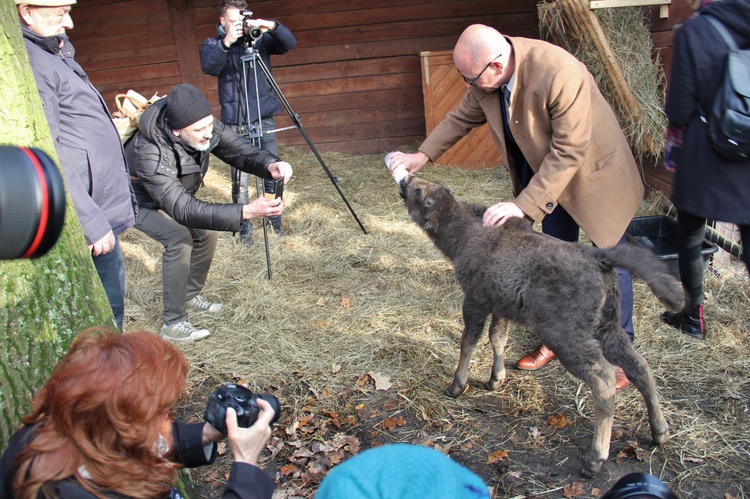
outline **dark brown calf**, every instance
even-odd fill
[[[602,249],[561,241],[534,231],[528,221],[515,218],[498,227],[482,227],[482,217],[486,207],[458,202],[445,187],[408,175],[400,184],[400,191],[412,220],[422,228],[442,252],[453,262],[455,275],[465,294],[462,311],[464,323],[459,361],[453,381],[445,391],[446,396],[458,397],[467,386],[470,357],[482,333],[488,315],[492,315],[489,336],[494,353],[494,361],[487,389],[497,389],[506,377],[503,354],[508,335],[508,320],[532,328],[544,344],[553,350],[564,367],[590,387],[594,403],[595,429],[590,453],[585,459],[583,473],[588,476],[597,473],[608,457],[613,419],[616,374],[613,364],[621,367],[646,402],[653,441],[658,445],[669,441],[669,430],[658,401],[655,384],[646,361],[634,348],[620,324],[620,296],[616,266],[626,267],[646,281],[656,296],[671,308],[678,309],[683,298],[681,286],[669,273],[665,265],[646,250],[630,245]]]

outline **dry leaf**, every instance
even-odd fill
[[[301,472],[300,471],[300,469],[296,466],[292,464],[290,464],[282,467],[281,467],[279,471],[282,476],[289,476],[295,473]]]
[[[344,308],[348,308],[347,309],[351,307],[350,300],[351,299],[347,297],[343,297],[341,302],[341,306]]]
[[[576,481],[571,484],[566,485],[563,489],[565,498],[569,498],[578,497],[584,495],[584,489],[582,481]]]
[[[370,376],[369,374],[365,374],[357,380],[356,385],[356,386],[361,387],[363,387],[367,382],[369,378],[370,380]]]
[[[501,462],[508,457],[508,455],[507,451],[502,450],[498,450],[489,455],[486,464],[490,465],[491,464],[497,462]]]
[[[399,426],[403,426],[406,422],[403,417],[398,417],[386,418],[383,422],[383,427],[388,430],[392,430]]]
[[[321,307],[325,306],[326,302],[326,300],[324,297],[320,297],[316,302],[317,307]]]
[[[315,320],[313,323],[313,325],[317,328],[321,329],[325,327],[327,323],[326,322],[325,320]],[[323,305],[318,305],[321,306]]]
[[[375,384],[376,390],[384,391],[390,389],[392,385],[388,376],[378,373],[369,372],[368,374],[373,380]]]
[[[600,489],[596,487],[592,487],[590,494],[593,497],[600,497],[603,493],[604,492]]]
[[[342,365],[338,363],[334,363],[332,367],[332,373],[335,374],[341,371]]]
[[[549,425],[555,426],[558,430],[575,424],[570,420],[569,420],[566,413],[561,414],[556,414],[548,417],[547,421]]]
[[[396,410],[399,406],[400,402],[398,398],[395,397],[390,399],[383,403],[382,409],[385,411],[392,411]]]

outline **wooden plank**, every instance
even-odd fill
[[[81,22],[78,18],[78,9],[73,9],[72,13],[76,25],[69,35],[79,41],[92,39],[99,40],[126,33],[130,36],[140,35],[149,37],[154,33],[161,31],[171,32],[170,16],[168,11],[151,14],[145,17],[139,15],[120,18],[114,18],[108,17],[88,22]]]
[[[195,35],[195,27],[193,14],[190,0],[168,0],[171,19],[172,31],[177,52],[181,82],[192,84],[202,91],[204,90],[203,85],[202,70],[200,64],[199,56],[196,52],[198,42]]]
[[[453,62],[452,51],[439,51],[437,52],[424,52],[420,54],[422,61],[422,84],[424,99],[426,134],[430,133],[450,111],[456,109],[463,99],[467,90],[466,85],[459,73],[455,69]],[[485,125],[473,130],[437,159],[435,163],[450,165],[457,165],[463,168],[483,168],[497,165],[501,163],[501,156],[489,132],[489,127]]]
[[[174,46],[166,46],[165,45],[142,49],[103,53],[101,54],[92,54],[88,56],[76,57],[77,61],[89,72],[100,71],[102,70],[124,68],[173,62],[177,60],[176,50]]]
[[[667,5],[671,4],[671,0],[590,0],[590,9],[626,7],[657,5]]]

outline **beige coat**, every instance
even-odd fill
[[[560,203],[595,244],[601,247],[613,246],[620,240],[637,209],[644,192],[642,179],[628,143],[611,108],[602,95],[584,64],[560,47],[538,40],[508,37],[514,48],[516,66],[510,101],[510,131],[535,174],[526,188],[521,189],[515,164],[507,164],[517,198],[513,201],[532,219],[540,221]],[[419,149],[434,161],[473,128],[489,123],[492,136],[499,150],[504,153],[505,145],[500,104],[501,91],[488,93],[473,87],[467,93],[461,105],[437,126]]]

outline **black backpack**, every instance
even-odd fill
[[[708,116],[709,134],[712,145],[721,155],[728,159],[740,161],[750,159],[750,48],[739,49],[731,35],[723,24],[717,19],[707,14],[706,17],[720,34],[729,49],[725,75],[714,98],[712,108]]]

